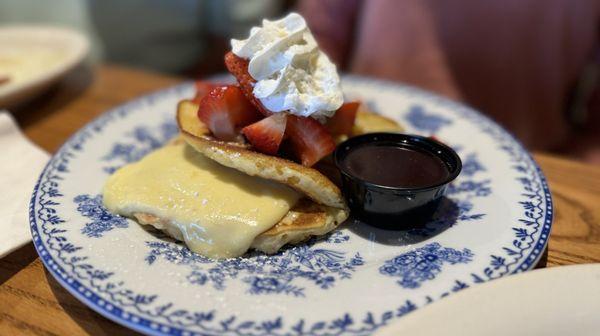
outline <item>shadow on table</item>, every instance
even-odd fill
[[[548,259],[549,247],[548,245],[547,245],[540,259],[535,266],[534,269],[546,268]]]
[[[60,285],[48,271],[45,267],[44,273],[51,290],[57,301],[66,313],[75,322],[90,335],[142,335],[132,330],[126,328],[111,321],[83,304]]]
[[[10,253],[0,260],[0,285],[2,284],[33,262],[34,262],[38,255],[32,243],[29,243]]]
[[[25,128],[30,125],[43,118],[50,113],[61,110],[61,108],[82,94],[85,90],[93,81],[93,72],[91,66],[86,64],[81,64],[72,70],[56,83],[44,92],[32,100],[10,107],[11,111],[21,127]]]

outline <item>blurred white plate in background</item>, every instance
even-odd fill
[[[89,43],[86,37],[75,31],[63,28],[46,26],[5,26],[0,28],[0,107],[9,107],[31,98],[40,93],[80,63],[87,55],[89,48]]]
[[[600,263],[587,265],[565,266],[528,272],[492,281],[458,293],[411,314],[391,325],[382,329],[376,336],[417,335],[489,335],[509,335],[513,336],[524,335],[598,335],[600,331]]]

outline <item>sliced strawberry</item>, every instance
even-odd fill
[[[208,81],[205,81],[199,80],[195,82],[196,94],[194,98],[192,100],[194,103],[199,104],[202,98],[207,95],[210,91],[217,87],[222,86],[224,86],[224,84],[216,83]]]
[[[215,137],[222,140],[234,140],[237,135],[236,128],[248,125],[260,119],[261,115],[256,110],[246,99],[239,87],[230,85],[213,88],[206,96],[201,99],[198,112],[198,116],[201,121],[207,125]]]
[[[254,85],[256,81],[248,72],[248,65],[249,61],[239,57],[231,52],[228,52],[225,56],[225,64],[228,70],[236,79],[240,85],[244,94],[251,103],[265,116],[269,116],[274,113],[263,106],[263,104],[254,96],[253,91]]]
[[[288,119],[286,133],[289,137],[293,152],[303,165],[307,166],[311,166],[333,151],[335,148],[335,143],[332,137],[324,126],[314,119],[309,117],[300,117],[289,114]]]
[[[300,117],[292,115],[288,115],[287,120],[286,133],[289,137],[292,150],[298,159],[306,166],[311,166],[325,156],[332,152],[335,147],[335,142],[325,127],[315,120],[311,118]],[[256,82],[248,72],[248,61],[237,56],[231,52],[225,54],[225,63],[228,70],[238,81],[244,94],[251,103],[265,116],[270,116],[274,113],[264,107],[260,101],[253,94],[253,89]]]
[[[244,127],[263,118],[263,116],[247,99],[239,86],[228,85],[225,94],[225,99],[230,107],[229,112],[236,127]]]
[[[354,125],[358,109],[360,105],[360,102],[349,102],[343,104],[329,120],[327,121],[326,126],[330,133],[334,135],[349,135],[351,132]]]
[[[199,119],[208,127],[215,137],[224,140],[233,140],[236,136],[235,127],[232,119],[229,113],[229,107],[224,98],[225,87],[219,87],[214,89],[207,95],[202,98],[199,105],[198,114]]]
[[[242,132],[255,149],[260,152],[271,155],[277,154],[285,133],[287,117],[286,113],[276,113],[255,123],[247,126],[242,129]]]

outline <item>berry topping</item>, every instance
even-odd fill
[[[237,80],[244,94],[248,99],[263,115],[268,116],[274,114],[264,107],[262,103],[254,96],[253,91],[254,85],[256,82],[248,72],[248,65],[249,61],[239,57],[231,52],[228,52],[225,56],[225,64],[228,70]]]
[[[332,137],[325,127],[313,118],[307,117],[300,117],[293,115],[289,115],[288,119],[286,132],[289,137],[293,153],[300,161],[305,166],[311,166],[332,152],[335,148],[335,143]]]
[[[278,113],[270,116],[243,128],[242,132],[255,149],[260,152],[267,154],[274,155],[278,152],[281,143],[286,129],[286,125],[287,115],[283,113]]]
[[[330,133],[334,135],[350,135],[352,131],[355,121],[360,102],[349,102],[343,104],[329,120],[327,121],[326,126]]]
[[[238,86],[230,85],[225,85],[214,88],[200,100],[198,115],[199,119],[208,127],[215,137],[221,140],[232,141],[237,137],[237,128],[244,127],[260,119],[261,115],[256,110],[253,105],[249,103]]]

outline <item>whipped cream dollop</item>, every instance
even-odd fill
[[[249,60],[248,72],[257,81],[252,92],[262,103],[265,107],[273,112],[288,111],[293,114],[306,117],[310,116],[322,121],[327,117],[331,117],[343,102],[343,96],[336,67],[319,48],[303,17],[296,13],[291,13],[282,19],[274,21],[263,20],[262,27],[253,27],[250,32],[250,36],[245,40],[231,40],[232,52],[239,57]]]

